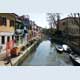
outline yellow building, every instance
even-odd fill
[[[2,54],[6,52],[5,47],[6,49],[6,43],[10,40],[14,39],[15,25],[15,21],[16,19],[14,14],[12,13],[0,13],[0,54]]]

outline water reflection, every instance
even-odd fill
[[[52,43],[48,40],[41,42],[39,46],[37,47],[36,51],[29,56],[23,63],[22,65],[25,66],[68,66],[73,65],[69,58],[70,57],[66,54],[65,53],[61,54],[58,53],[55,48],[55,42],[54,44],[50,44]]]

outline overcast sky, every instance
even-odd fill
[[[62,13],[61,16],[63,17],[67,14],[73,12],[79,12],[80,11],[79,7],[80,9],[80,2],[79,4],[78,0],[0,0],[0,11],[1,13],[6,12],[4,13],[8,12],[11,13],[9,12],[13,13],[11,12],[16,13],[19,15],[28,15],[26,14],[30,15],[30,19],[34,20],[37,24],[43,27],[47,27],[48,25],[46,18],[46,13],[49,12],[58,13],[56,12],[61,13]]]

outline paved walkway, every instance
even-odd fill
[[[24,51],[22,51],[20,55],[17,57],[11,59],[11,61],[13,65],[13,66],[17,66],[25,57],[29,54],[31,49],[37,44],[37,40],[36,42],[33,43],[35,44],[33,44]],[[6,65],[5,65],[6,61],[0,61],[0,66],[10,66],[12,65],[10,63]]]
[[[19,59],[25,54],[20,54],[20,56],[16,57],[11,59],[11,61],[14,67],[14,65],[15,65],[18,60],[19,62]],[[8,61],[4,60],[6,61],[0,61],[0,66],[11,66],[11,64],[10,63],[6,65],[4,64]]]

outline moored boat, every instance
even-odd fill
[[[64,44],[62,45],[64,52],[71,53],[72,51],[70,47],[68,45]]]
[[[60,45],[56,45],[56,50],[59,52],[63,52],[63,47]]]
[[[72,61],[74,65],[79,66],[80,66],[80,56],[76,54],[74,54],[73,52],[69,54],[70,58]]]

